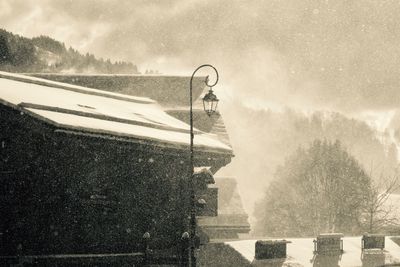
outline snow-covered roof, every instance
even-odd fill
[[[287,238],[286,240],[292,242],[287,245],[287,258],[282,266],[295,266],[297,267],[302,266],[304,267],[313,266],[315,260],[318,260],[313,253],[314,247],[313,238]],[[337,266],[348,267],[364,266],[361,257],[361,237],[343,237],[343,248],[344,252],[338,260]],[[255,244],[257,240],[243,240],[239,241],[235,241],[225,242],[225,244],[229,245],[249,262],[256,266],[274,266],[272,260],[255,260]],[[388,237],[385,238],[385,247],[384,251],[376,251],[377,256],[383,252],[386,264],[400,263],[400,247]],[[376,265],[367,265],[371,267]]]
[[[188,88],[191,76],[174,76],[155,74],[157,75],[113,74],[98,74],[46,73],[29,73],[27,75],[50,80],[83,86],[130,95],[149,97],[155,100],[164,107],[187,107],[189,104],[189,92]],[[199,97],[206,86],[204,82],[207,77],[197,76],[193,78],[192,92],[194,101]]]
[[[0,72],[0,98],[2,103],[15,106],[34,116],[53,124],[59,127],[91,133],[102,133],[155,142],[157,144],[162,143],[182,145],[189,145],[189,125],[165,113],[157,103],[149,98],[131,96],[57,82],[16,74]],[[216,150],[231,153],[231,148],[220,141],[214,136],[195,129],[194,145],[198,148]]]
[[[77,85],[134,96],[148,97],[157,101],[168,114],[188,124],[189,122],[189,92],[188,88],[191,78],[190,76],[181,76],[122,74],[89,74],[45,73],[29,73],[26,75],[59,82]],[[222,118],[218,113],[210,118],[204,111],[202,97],[207,93],[209,89],[205,84],[206,77],[196,76],[192,80],[193,105],[193,118],[195,127],[206,133],[210,133],[216,135],[220,141],[230,146],[229,138]]]

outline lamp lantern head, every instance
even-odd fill
[[[203,98],[203,103],[204,111],[210,116],[216,112],[219,100],[215,94],[213,92],[212,87],[210,87],[209,91]]]

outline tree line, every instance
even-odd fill
[[[377,184],[352,155],[351,156],[338,140],[334,142],[316,139],[308,148],[300,147],[292,154],[276,170],[273,180],[265,192],[264,197],[256,206],[256,214],[257,222],[255,232],[262,235],[275,236],[315,236],[321,233],[337,232],[354,235],[367,231],[371,233],[381,231],[386,227],[400,226],[400,220],[385,203],[390,195],[398,186],[397,178],[391,179],[388,187],[382,187]]]
[[[112,63],[110,59],[105,60],[102,58],[98,59],[93,54],[87,53],[84,55],[71,47],[66,48],[65,44],[46,36],[41,36],[32,38],[28,38],[17,35],[0,28],[0,70],[14,72],[40,72],[57,73],[61,72],[80,73],[96,73],[119,74],[139,74],[137,66],[130,62],[118,61]]]

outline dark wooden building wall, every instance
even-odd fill
[[[0,147],[1,151],[0,172],[0,255],[33,254],[132,252],[138,251],[143,232],[150,231],[153,248],[170,248],[177,244],[185,227],[186,192],[185,188],[188,175],[187,154],[166,154],[162,151],[141,149],[130,143],[56,132],[52,126],[6,106],[0,105],[1,123]]]

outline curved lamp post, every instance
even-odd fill
[[[216,79],[214,83],[210,84],[209,81],[209,76],[206,76],[205,82],[206,86],[210,88],[208,93],[203,97],[203,106],[206,113],[210,116],[215,113],[218,103],[218,99],[213,92],[212,87],[216,85],[218,81],[219,77],[218,72],[215,67],[209,64],[205,64],[198,67],[193,73],[190,80],[190,169],[191,173],[190,178],[190,229],[189,233],[190,237],[190,266],[196,266],[195,248],[196,230],[196,209],[195,190],[194,171],[193,148],[194,144],[193,142],[194,138],[193,127],[193,106],[192,85],[193,79],[195,75],[200,69],[208,67],[214,70],[216,75]]]

